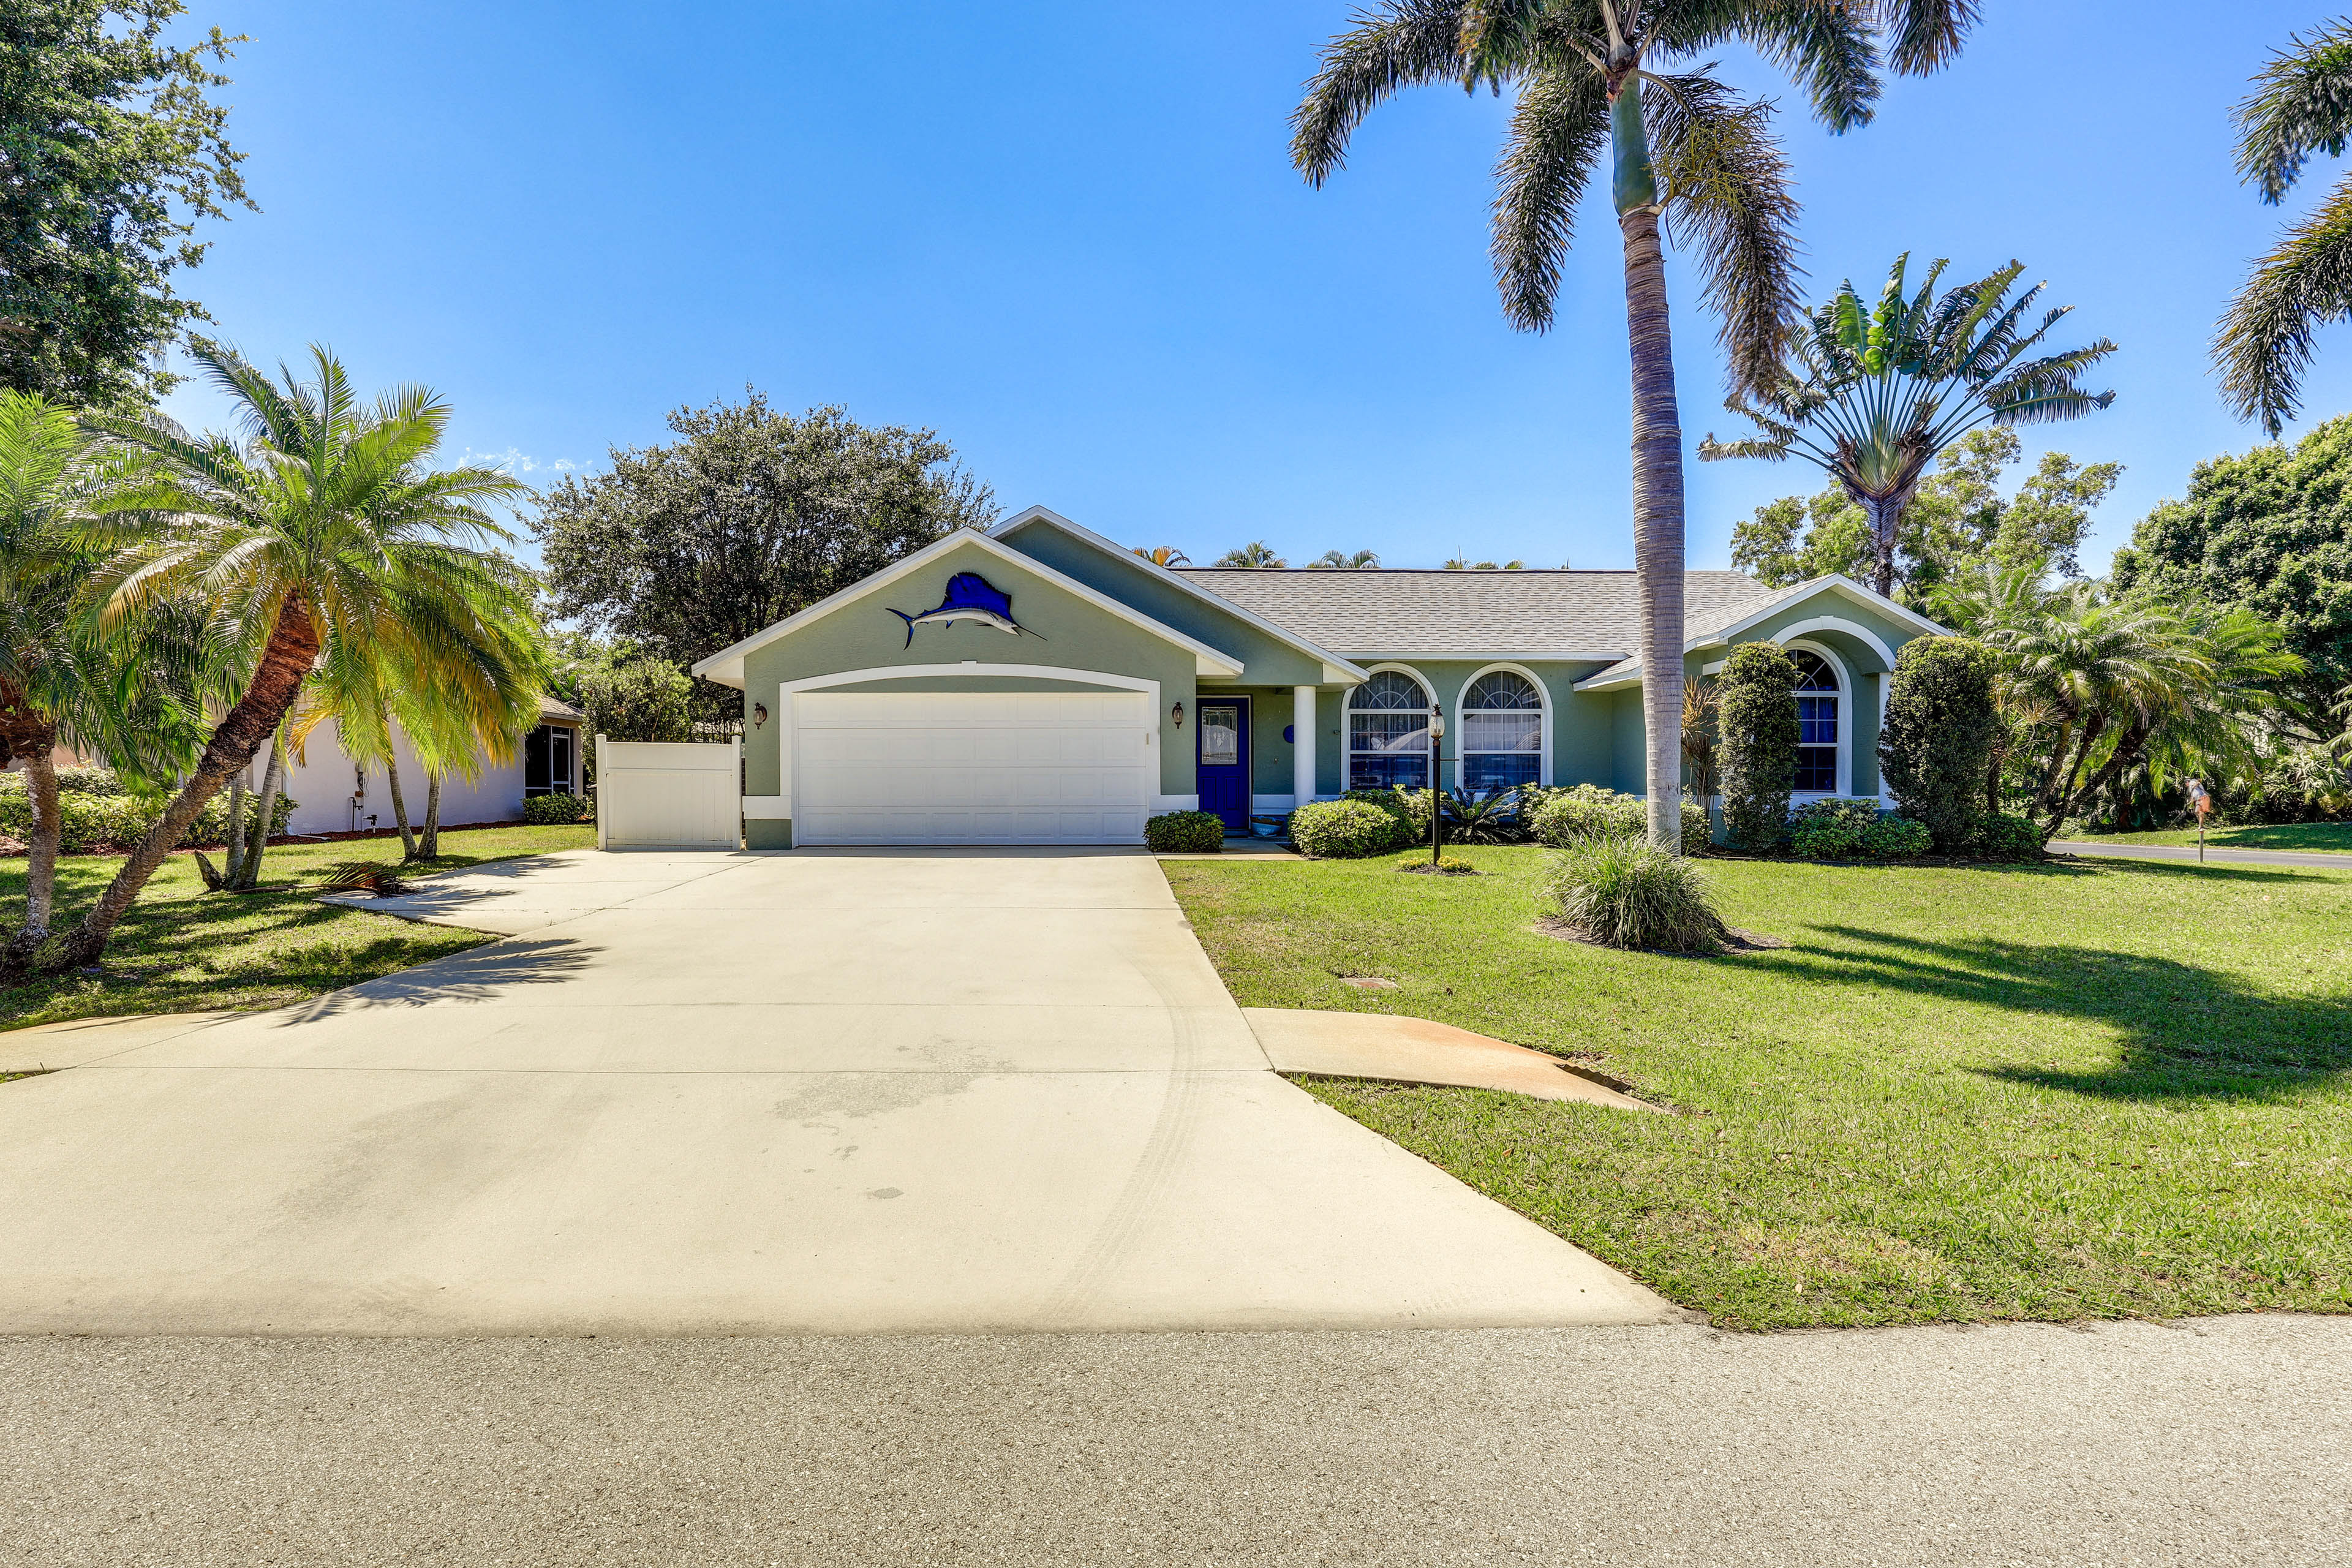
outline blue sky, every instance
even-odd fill
[[[1377,549],[1391,564],[1435,564],[1450,554],[1612,568],[1632,563],[1621,258],[1603,192],[1591,198],[1550,334],[1515,333],[1501,320],[1485,253],[1488,174],[1508,104],[1429,89],[1375,112],[1336,182],[1310,192],[1286,164],[1286,117],[1347,0],[1181,7],[1055,3],[833,5],[410,4],[397,8],[194,0],[192,19],[247,34],[226,93],[258,212],[210,228],[213,254],[185,286],[256,358],[331,342],[366,384],[419,379],[455,403],[453,451],[508,455],[532,482],[662,436],[665,413],[758,385],[786,407],[840,402],[860,419],[935,426],[1011,508],[1042,502],[1128,543],[1175,543],[1198,560],[1260,537],[1299,562],[1329,547]],[[2116,339],[2112,411],[2027,441],[2127,466],[2084,559],[2098,562],[2202,457],[2254,444],[2217,402],[2203,346],[2221,301],[2284,218],[2235,183],[2226,113],[2267,51],[2328,14],[2307,4],[1987,0],[1988,20],[1954,69],[1894,85],[1874,126],[1831,138],[1758,61],[1727,52],[1726,76],[1781,100],[1816,294],[1847,275],[1874,289],[1895,251],[1946,257],[1970,276],[2017,257],[2077,311],[2061,333]],[[1819,488],[1812,469],[1690,464],[1691,562],[1726,565],[1732,524],[1771,497]],[[1687,270],[1675,268],[1678,363],[1687,437],[1725,430],[1712,332]],[[2327,338],[2306,405],[2320,418],[2352,405],[2352,331]],[[218,416],[207,394],[182,392],[173,411],[197,425]],[[2316,198],[2339,173],[2322,162],[2286,214]]]

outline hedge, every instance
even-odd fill
[[[550,793],[526,797],[523,803],[523,821],[534,826],[571,825],[594,820],[593,796]]]
[[[1551,847],[1564,847],[1578,839],[1591,837],[1644,837],[1648,827],[1646,804],[1642,797],[1587,784],[1531,793],[1526,813],[1530,836]],[[1711,843],[1712,828],[1705,807],[1685,798],[1681,804],[1681,825],[1685,854],[1702,854]]]
[[[145,837],[169,806],[171,796],[121,794],[119,784],[113,793],[90,788],[59,789],[60,849],[68,854],[125,852]],[[0,774],[0,832],[22,842],[31,833],[31,804],[22,773]],[[208,802],[178,847],[217,847],[225,843],[229,820],[226,791]],[[272,837],[283,835],[297,803],[281,794],[273,811]],[[87,774],[105,770],[59,770]]]
[[[1301,853],[1314,858],[1360,858],[1401,849],[1412,841],[1410,817],[1370,799],[1343,799],[1335,801],[1312,803],[1294,810],[1289,824],[1292,839]]]
[[[1155,853],[1221,853],[1225,828],[1222,818],[1216,814],[1194,810],[1169,812],[1150,817],[1143,827],[1147,847]]]
[[[1790,824],[1790,848],[1799,857],[1823,859],[1914,859],[1934,848],[1931,832],[1921,823],[1895,815],[1883,815],[1876,800],[1837,798],[1809,802],[1795,814]]]
[[[1904,815],[1927,826],[1937,851],[1961,854],[1977,836],[1987,809],[1988,777],[1998,721],[1993,700],[1994,655],[1983,644],[1957,636],[1912,638],[1900,651],[1893,677],[1877,752],[1886,784]]]
[[[1799,675],[1780,644],[1753,641],[1732,648],[1717,685],[1721,784],[1727,835],[1734,844],[1753,853],[1778,847],[1784,835],[1796,769],[1799,725],[1794,692]]]

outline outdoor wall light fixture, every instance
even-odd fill
[[[753,719],[755,727],[763,727],[769,717],[769,711],[764,704],[755,704],[753,711]]]
[[[1184,708],[1180,700],[1171,706],[1171,716],[1173,725],[1181,730],[1184,721]]]

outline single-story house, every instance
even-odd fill
[[[694,673],[742,690],[745,842],[755,849],[835,844],[1133,844],[1150,814],[1191,807],[1215,812],[1236,832],[1258,816],[1368,785],[1594,784],[1646,793],[1635,579],[1632,572],[1166,569],[1042,507],[981,531],[961,530],[694,666]],[[1736,571],[1688,573],[1686,676],[1712,672],[1735,642],[1778,639],[1799,656],[1802,795],[1876,795],[1875,745],[1889,671],[1903,642],[1943,628],[1842,575],[1775,591]]]
[[[526,734],[519,751],[503,763],[484,761],[473,781],[454,773],[443,780],[440,819],[444,827],[520,821],[525,799],[533,794],[583,794],[581,731],[585,718],[578,709],[551,697],[540,699],[540,723]],[[322,724],[288,761],[286,794],[297,803],[287,829],[297,836],[391,828],[396,826],[384,767],[381,763],[359,764],[344,750],[332,722]],[[396,730],[392,740],[403,795],[412,825],[422,826],[426,807],[427,778],[405,737]],[[248,768],[249,784],[257,789],[266,771],[269,748],[267,742]]]

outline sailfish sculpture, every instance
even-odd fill
[[[1046,639],[1017,623],[1013,616],[1009,595],[992,586],[978,574],[967,572],[955,574],[949,581],[941,605],[929,610],[912,615],[891,608],[889,612],[906,623],[906,647],[911,647],[912,632],[917,625],[947,625],[959,621],[971,621],[1013,635],[1026,635]]]

